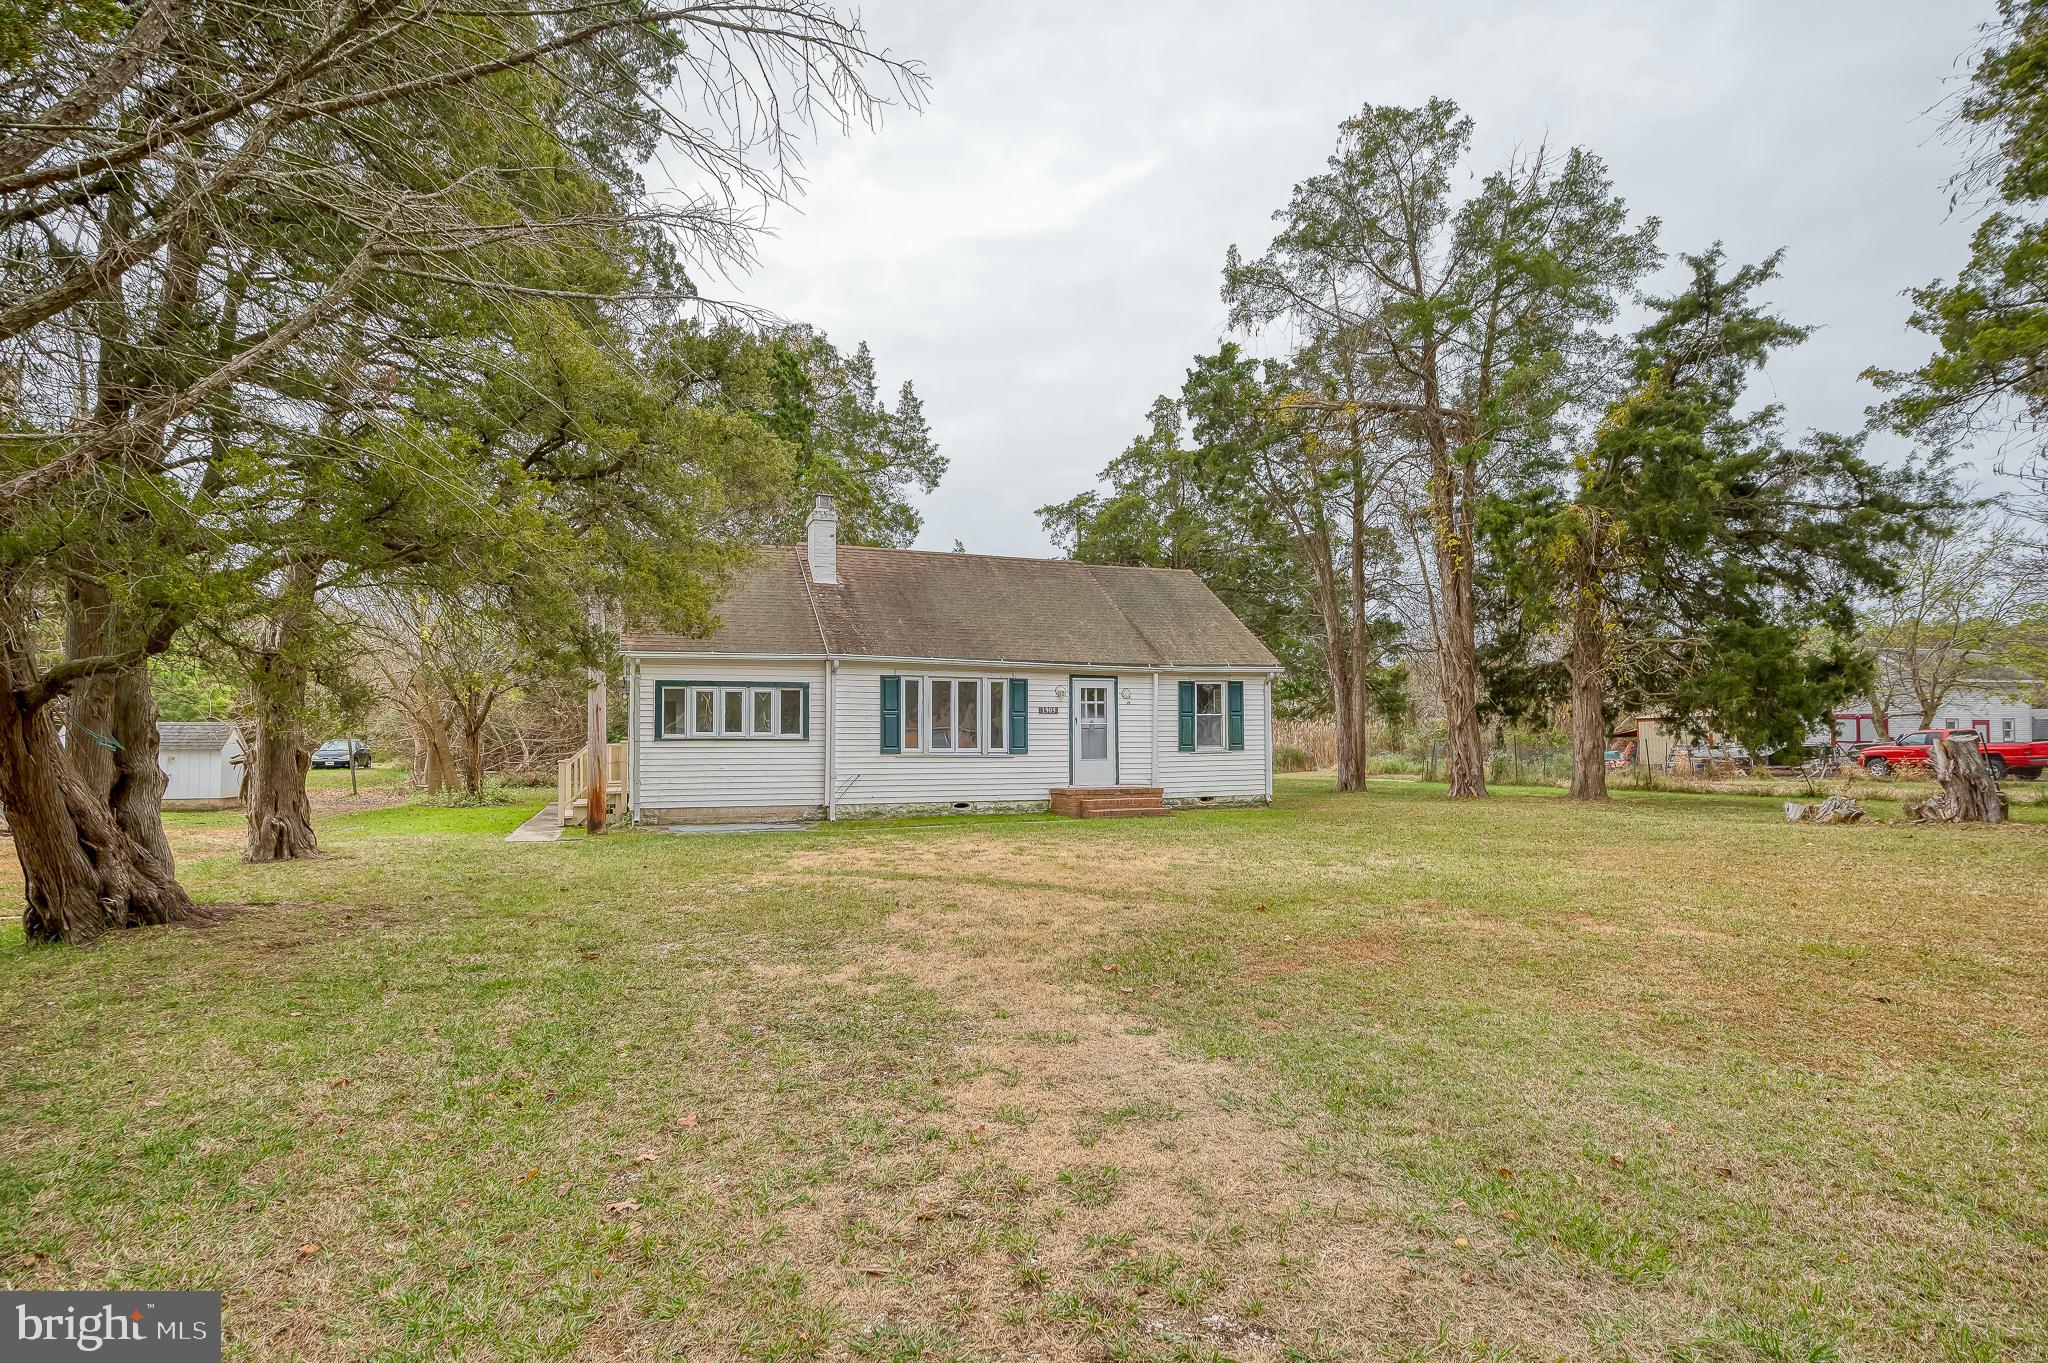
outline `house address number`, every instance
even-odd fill
[[[1056,705],[1039,705],[1035,707],[1035,712],[1040,715],[1056,715],[1060,713],[1060,708]]]

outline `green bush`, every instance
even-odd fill
[[[1277,748],[1274,753],[1273,761],[1274,771],[1284,773],[1314,771],[1314,762],[1306,750],[1298,746],[1289,745]]]
[[[481,792],[474,795],[460,784],[437,794],[419,793],[413,797],[413,803],[440,808],[497,807],[527,804],[549,792],[550,787],[528,782],[519,782],[493,775],[485,778]]]

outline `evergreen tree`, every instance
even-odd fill
[[[1323,381],[1302,388],[1325,413],[1314,434],[1320,442],[1352,451],[1405,452],[1418,469],[1440,699],[1445,713],[1448,778],[1453,798],[1484,795],[1486,761],[1479,720],[1478,513],[1488,495],[1515,480],[1518,451],[1538,442],[1570,398],[1582,369],[1600,348],[1618,302],[1655,262],[1655,222],[1632,226],[1599,158],[1577,148],[1560,155],[1542,146],[1464,189],[1473,124],[1451,102],[1437,98],[1418,108],[1368,106],[1344,124],[1326,172],[1297,184],[1270,247],[1255,260],[1228,253],[1223,292],[1235,326],[1286,325],[1313,353]]]
[[[1530,455],[1524,487],[1488,502],[1482,522],[1510,604],[1522,612],[1526,644],[1548,630],[1562,635],[1555,662],[1567,682],[1573,745],[1572,796],[1604,799],[1606,734],[1614,709],[1641,705],[1764,751],[1792,747],[1870,680],[1870,659],[1852,644],[1854,593],[1890,581],[1885,549],[1908,538],[1920,507],[1915,474],[1885,472],[1865,459],[1854,440],[1821,434],[1790,444],[1775,405],[1745,411],[1746,388],[1774,353],[1803,341],[1808,331],[1769,313],[1754,295],[1777,274],[1778,256],[1725,274],[1719,248],[1686,259],[1690,287],[1651,304],[1654,316],[1634,337],[1625,386],[1589,431]],[[1510,652],[1492,682],[1506,700],[1547,686],[1546,667]]]

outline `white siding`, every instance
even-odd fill
[[[1266,677],[1256,674],[1216,673],[1192,677],[1186,674],[1164,674],[1161,678],[1159,709],[1155,721],[1160,767],[1152,784],[1162,786],[1167,800],[1208,797],[1263,797],[1267,794],[1266,775],[1270,762],[1270,735]],[[1244,749],[1237,751],[1181,753],[1178,748],[1178,683],[1184,680],[1244,682]]]
[[[1122,785],[1162,785],[1168,799],[1263,798],[1270,755],[1268,684],[1263,674],[1203,673],[1200,679],[1244,682],[1245,748],[1234,752],[1178,753],[1177,683],[1189,674],[1160,673],[1156,689],[1152,672],[948,666],[844,660],[830,681],[830,712],[822,662],[695,661],[640,663],[636,688],[633,737],[640,810],[824,805],[824,736],[834,741],[833,777],[841,810],[856,812],[863,806],[1045,801],[1053,788],[1069,784],[1069,695],[1072,675],[1115,676],[1117,687],[1118,778]],[[884,675],[1022,678],[1027,684],[1028,752],[1021,754],[882,753],[880,680]],[[655,682],[689,680],[811,683],[811,738],[802,744],[753,740],[653,740]]]
[[[212,801],[239,798],[241,791],[242,766],[233,760],[243,755],[239,740],[231,735],[223,748],[216,750],[188,749],[159,749],[159,767],[166,774],[167,784],[162,798],[171,801],[196,800]]]
[[[1260,674],[1213,674],[1203,680],[1241,680],[1245,687],[1245,749],[1239,752],[1178,753],[1178,674],[1160,674],[1155,715],[1153,673],[1020,669],[1011,674],[1029,681],[1029,753],[1024,755],[976,757],[880,753],[880,676],[915,674],[911,666],[843,663],[835,689],[840,739],[834,764],[840,802],[846,805],[1044,800],[1052,788],[1068,784],[1069,708],[1055,690],[1070,690],[1071,675],[1114,675],[1117,681],[1118,779],[1122,785],[1162,785],[1168,799],[1264,797],[1270,756],[1265,677]],[[974,675],[969,669],[932,668],[930,675]],[[1057,706],[1057,714],[1038,714],[1046,706]]]
[[[842,663],[834,687],[838,726],[834,768],[839,801],[845,805],[1047,800],[1051,788],[1068,784],[1067,703],[1054,693],[1068,684],[1066,671],[931,666],[927,669],[849,661]],[[1027,683],[1028,752],[1020,754],[959,755],[910,752],[886,755],[880,751],[880,678],[885,675],[978,676],[1024,679]],[[1045,716],[1037,711],[1054,705],[1059,713]]]
[[[734,659],[641,663],[631,717],[635,786],[638,809],[818,806],[824,804],[824,665],[816,662],[768,662]],[[700,680],[718,682],[804,682],[810,687],[810,731],[807,739],[656,739],[654,706],[657,682]]]
[[[1923,719],[1910,698],[1897,698],[1890,718],[1891,735],[1878,735],[1869,700],[1858,698],[1836,711],[1836,737],[1843,742],[1874,742],[1922,728],[1987,726],[1992,741],[2004,741],[2006,723],[2011,723],[2013,741],[2030,741],[2037,720],[2048,720],[2048,708],[2036,707],[2009,695],[1968,686],[1954,688],[1933,715]],[[1823,730],[1808,737],[1816,742],[1826,735]]]

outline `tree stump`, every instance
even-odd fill
[[[1982,755],[1980,736],[1973,734],[1942,734],[1936,738],[1929,754],[1934,777],[1943,788],[1942,793],[1923,801],[1907,802],[1902,811],[1910,822],[1965,822],[2002,823],[2007,819],[2008,805]]]
[[[1822,824],[1852,824],[1861,820],[1866,813],[1859,803],[1847,796],[1831,796],[1819,804],[1785,802],[1785,818],[1789,822],[1808,822]]]

